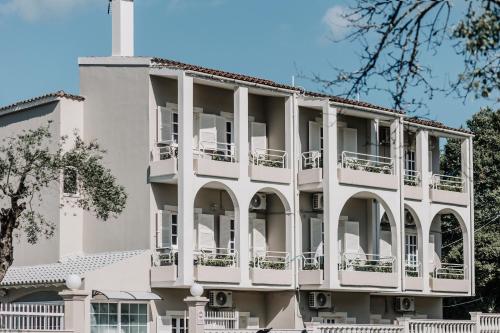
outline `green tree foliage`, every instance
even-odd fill
[[[102,220],[106,220],[121,213],[125,207],[127,196],[124,188],[117,183],[110,170],[103,166],[102,161],[104,152],[96,142],[85,143],[77,134],[71,142],[65,137],[53,139],[51,133],[49,124],[36,129],[26,130],[17,135],[3,139],[0,146],[0,282],[13,262],[13,238],[16,233],[24,234],[29,243],[35,244],[41,237],[51,237],[55,231],[54,221],[49,221],[39,210],[44,201],[44,195],[51,189],[62,188],[67,195],[61,196],[61,205],[73,205],[89,211]]]
[[[445,299],[445,313],[448,317],[457,318],[467,317],[467,312],[477,310],[487,312],[500,312],[500,174],[500,110],[495,111],[489,108],[484,108],[467,121],[467,127],[475,133],[473,159],[474,166],[475,234],[475,261],[476,300],[466,299]],[[447,143],[442,164],[443,171],[448,174],[460,174],[460,144],[456,141],[452,140]],[[444,251],[445,260],[449,262],[458,262],[462,252],[462,242],[456,242]],[[449,234],[443,234],[443,247],[462,236],[460,231],[451,227]],[[466,304],[455,306],[462,303]]]

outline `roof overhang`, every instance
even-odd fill
[[[96,290],[92,290],[92,296],[94,299],[117,300],[145,301],[158,300],[162,300],[162,298],[156,294],[152,292],[142,291],[114,291]]]

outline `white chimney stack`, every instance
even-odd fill
[[[112,56],[134,56],[134,5],[133,0],[111,0],[112,22]]]

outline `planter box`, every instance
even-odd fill
[[[404,185],[403,194],[404,192],[404,198],[407,199],[413,200],[417,200],[421,201],[423,196],[422,187],[420,186],[412,186]]]
[[[393,288],[397,288],[398,284],[398,279],[396,273],[370,272],[357,271],[339,271],[340,282],[342,285],[351,286],[374,287]]]
[[[234,283],[238,284],[241,278],[240,269],[237,267],[226,267],[208,266],[198,265],[194,267],[194,280],[202,282],[225,283]]]
[[[292,284],[293,276],[292,270],[288,269],[286,270],[264,269],[256,268],[250,268],[250,273],[251,279],[253,284],[278,285],[286,285],[288,286]]]
[[[444,292],[463,293],[469,293],[470,281],[468,280],[448,279],[444,279],[430,278],[430,286],[432,291]]]
[[[321,168],[311,168],[313,169],[300,170],[298,173],[298,185],[305,185],[310,184],[321,183],[323,180],[323,169]]]
[[[172,281],[175,282],[177,278],[177,265],[172,265],[168,266],[157,266],[151,267],[150,274],[151,287],[162,287],[166,285],[170,285]]]
[[[150,163],[149,177],[151,182],[161,182],[172,178],[177,175],[177,158],[171,158],[165,160],[155,161]]]
[[[468,193],[448,191],[435,189],[430,189],[430,197],[431,201],[441,203],[458,205],[463,206],[469,206],[469,197]]]
[[[358,170],[354,170],[345,168],[338,168],[338,174],[339,182],[345,184],[379,188],[391,190],[398,190],[398,178],[396,175],[362,171]]]
[[[199,158],[193,160],[193,167],[194,171],[197,175],[206,176],[220,177],[227,178],[232,178],[236,179],[239,178],[239,163],[236,163]]]
[[[264,166],[257,165],[249,165],[249,175],[251,180],[258,181],[263,181],[268,182],[290,184],[291,182],[291,170],[287,168],[280,168]]]
[[[299,270],[298,275],[299,286],[300,285],[321,285],[323,282],[323,270]]]
[[[423,289],[423,278],[421,277],[413,277],[405,276],[405,290],[422,291]]]

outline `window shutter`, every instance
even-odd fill
[[[199,214],[198,219],[198,250],[207,249],[213,249],[217,246],[215,245],[214,224],[214,215],[206,214]]]
[[[355,221],[344,221],[344,244],[343,253],[358,253],[360,249],[359,236],[359,222]]]
[[[231,219],[229,216],[221,215],[219,217],[219,247],[221,248],[230,249],[230,245],[231,239],[230,235],[231,223]]]
[[[318,255],[322,255],[323,253],[323,223],[321,219],[319,218],[315,218],[311,217],[310,220],[310,252],[314,252]]]
[[[428,153],[428,170],[431,175],[433,172],[433,166],[432,168],[433,163],[432,158],[433,160],[433,155],[432,150],[429,150]]]
[[[382,230],[380,231],[379,250],[379,254],[382,256],[390,256],[392,255],[391,246],[392,242],[391,231],[386,230]]]
[[[356,152],[357,152],[357,129],[351,128],[344,128],[342,132],[343,134],[343,151]]]
[[[226,120],[224,117],[220,116],[216,116],[216,120],[217,138],[217,142],[220,143],[227,143],[226,136]]]
[[[251,125],[251,151],[254,152],[258,149],[260,150],[263,149],[267,149],[267,139],[266,124],[264,123],[252,122]]]
[[[157,248],[171,248],[172,244],[171,243],[171,226],[172,216],[171,212],[163,210],[158,212],[156,216],[157,216],[156,222],[157,224],[156,229],[157,227],[157,233],[156,244]]]
[[[436,263],[437,263],[435,259],[436,258],[435,249],[435,236],[434,234],[430,234],[429,237],[428,251],[429,257],[429,262],[431,270],[434,268]]]
[[[205,114],[201,113],[199,117],[199,142],[200,146],[202,145],[205,149],[216,150],[217,146],[216,141],[217,143],[217,127],[216,122],[217,116],[212,114]]]
[[[172,110],[166,107],[158,106],[158,119],[157,142],[167,142],[172,140]]]
[[[309,132],[308,136],[309,142],[309,151],[319,151],[320,149],[320,124],[316,122],[312,121],[309,121]]]
[[[267,248],[266,243],[266,221],[263,219],[253,219],[252,222],[252,242],[253,252],[254,254],[258,254],[264,252],[266,252]]]

